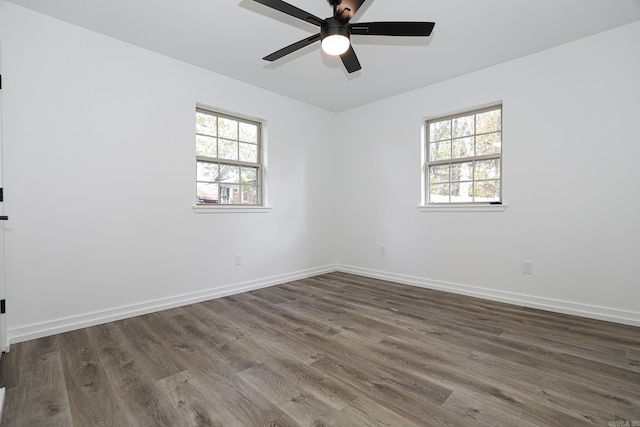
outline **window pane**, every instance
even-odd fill
[[[239,156],[239,160],[245,162],[258,163],[258,154],[257,145],[254,144],[240,143],[239,150],[240,148]]]
[[[231,203],[236,204],[241,204],[241,197],[240,186],[238,185],[234,185],[232,189],[232,196]]]
[[[221,159],[234,160],[238,160],[238,142],[236,141],[227,140],[223,139],[218,139],[218,157]]]
[[[475,168],[475,180],[495,179],[500,177],[500,159],[491,159],[489,160],[476,161]]]
[[[497,181],[489,181],[477,182],[475,188],[475,202],[484,202],[499,201],[500,186],[500,182],[496,180]]]
[[[239,166],[220,164],[220,181],[223,183],[239,183],[240,172],[240,168]]]
[[[220,117],[218,121],[218,128],[220,138],[233,139],[238,140],[238,123],[236,120]]]
[[[197,183],[197,198],[196,203],[200,204],[209,203],[218,203],[218,184],[201,183]]]
[[[453,139],[453,158],[474,157],[474,152],[473,137],[467,138]]]
[[[473,135],[475,126],[474,125],[474,115],[469,116],[461,117],[453,119],[453,137],[461,137]]]
[[[430,184],[430,203],[449,203],[449,183],[445,184]]]
[[[472,192],[473,188],[473,182],[460,182],[456,183],[451,183],[451,203],[468,203],[473,202]]]
[[[197,181],[203,181],[212,182],[217,181],[218,177],[218,164],[212,163],[201,162],[197,162]]]
[[[196,155],[198,156],[213,157],[217,157],[217,153],[216,138],[206,136],[196,135]]]
[[[255,205],[259,203],[258,196],[257,186],[254,184],[241,184],[241,204],[251,205]]]
[[[430,167],[429,170],[430,179],[429,183],[448,182],[449,180],[449,165],[436,165]]]
[[[446,140],[430,144],[429,157],[430,161],[443,160],[451,158],[451,140]]]
[[[220,204],[240,204],[240,190],[238,184],[220,184]]]
[[[500,131],[501,129],[501,110],[497,109],[476,115],[476,133],[486,133]]]
[[[257,143],[258,130],[257,126],[253,124],[245,123],[241,122],[239,125],[240,140],[247,142]]]
[[[451,181],[471,181],[473,178],[473,162],[466,162],[464,163],[456,163],[451,165]]]
[[[429,131],[430,132],[430,136],[429,140],[432,142],[451,138],[451,121],[449,120],[439,122],[431,123]]]
[[[257,183],[258,175],[258,169],[254,168],[242,167],[241,170],[241,182],[244,183],[251,184],[255,184]]]
[[[496,133],[493,133],[482,135],[476,137],[476,155],[481,156],[479,155],[495,154],[501,152],[501,133],[500,132]]]
[[[196,133],[206,134],[207,135],[216,136],[216,117],[211,115],[205,114],[196,111]]]

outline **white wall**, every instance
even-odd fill
[[[638,122],[640,115],[640,59],[637,42],[640,38],[640,22],[592,37],[349,111],[340,115],[345,142],[341,146],[341,182],[346,183],[338,199],[339,234],[338,259],[346,271],[547,308],[640,325],[640,274],[637,269],[640,237],[640,188]],[[423,213],[415,209],[420,201],[421,126],[425,119],[497,102],[503,101],[504,139],[503,159],[504,201],[509,207],[502,213]],[[533,276],[521,274],[521,260],[533,260]],[[388,245],[386,257],[379,254],[380,244]]]
[[[339,268],[345,271],[640,325],[640,275],[635,271],[640,235],[636,161],[640,154],[636,126],[640,111],[640,60],[635,42],[640,38],[640,22],[538,54],[336,115],[0,1],[0,33],[2,43],[6,213],[12,220],[5,224],[8,332],[13,342],[182,303],[226,294]],[[509,208],[503,213],[419,213],[421,129],[424,119],[498,101],[504,102],[504,199]],[[196,102],[267,120],[270,214],[209,215],[192,212],[195,176],[193,131]],[[520,261],[533,260],[534,275],[520,274]],[[234,253],[244,254],[244,266],[233,266]],[[378,255],[380,244],[388,245],[388,256]]]
[[[334,193],[327,167],[331,154],[329,133],[334,114],[85,30],[8,3],[0,2],[4,95],[5,211],[12,221],[5,223],[8,335],[13,342],[195,299],[201,299],[329,270],[335,265],[332,233],[334,222]],[[196,102],[267,120],[269,201],[272,208],[270,213],[196,214],[192,209],[195,199],[194,119]],[[234,266],[234,254],[243,253],[243,266]]]

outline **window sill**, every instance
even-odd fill
[[[271,207],[261,206],[239,206],[235,205],[229,206],[221,206],[195,205],[192,207],[195,213],[217,214],[234,213],[267,213],[271,211]]]
[[[507,204],[493,205],[484,204],[474,205],[467,204],[453,205],[450,204],[446,205],[422,205],[417,207],[420,212],[504,212],[507,208]]]

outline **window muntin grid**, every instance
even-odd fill
[[[261,141],[261,123],[243,118],[212,111],[198,107],[196,111],[196,205],[239,205],[262,206],[262,177],[263,171]]]
[[[502,198],[502,106],[500,105],[455,115],[426,121],[427,137],[425,187],[426,191],[425,200],[430,204],[481,203],[501,202]]]

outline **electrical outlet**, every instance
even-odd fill
[[[235,265],[237,266],[242,265],[242,255],[240,254],[236,254],[235,257]]]
[[[522,261],[522,273],[525,274],[529,274],[529,275],[533,274],[533,262],[531,261]]]
[[[380,254],[383,255],[387,255],[387,249],[386,245],[381,245],[380,248]]]

